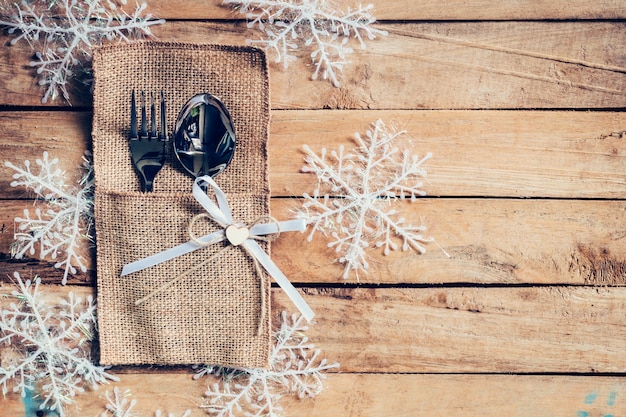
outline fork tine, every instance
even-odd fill
[[[137,113],[135,95],[135,90],[133,89],[131,93],[131,118],[130,135],[130,139],[136,139],[138,138],[137,127]]]
[[[141,90],[141,120],[140,137],[142,138],[146,138],[148,137],[147,128],[146,107],[146,98],[145,91]]]
[[[157,139],[156,113],[155,105],[154,94],[153,92],[150,92],[150,109],[151,113],[150,122],[150,139]]]
[[[160,133],[159,139],[166,141],[168,132],[167,133],[166,111],[166,107],[164,93],[162,89],[160,92]]]

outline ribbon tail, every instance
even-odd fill
[[[314,316],[314,312],[295,288],[288,279],[259,245],[256,241],[249,239],[242,243],[261,264],[269,274],[278,284],[298,309],[302,315],[307,321],[311,321]]]
[[[304,232],[306,228],[306,222],[302,219],[295,219],[291,220],[276,222],[266,223],[262,223],[254,225],[250,230],[250,234],[254,236],[261,236],[270,234],[274,234],[278,232],[286,232],[295,231]]]
[[[121,277],[136,272],[137,272],[162,263],[204,247],[192,241],[190,241],[142,259],[125,265],[122,270]],[[206,244],[218,243],[224,239],[224,232],[221,230],[201,237],[198,240]]]

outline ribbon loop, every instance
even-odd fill
[[[192,191],[194,197],[207,212],[193,218],[192,223],[201,217],[207,217],[213,220],[223,229],[200,237],[191,234],[191,240],[187,242],[151,256],[125,265],[122,270],[121,277],[151,267],[226,239],[233,242],[228,236],[227,229],[232,226],[239,227],[235,223],[225,194],[210,176],[203,176],[195,180]],[[255,222],[248,230],[246,226],[247,235],[243,238],[243,232],[232,232],[233,237],[253,259],[255,263],[258,262],[278,284],[298,309],[304,318],[309,322],[315,314],[306,302],[287,278],[255,240],[271,240],[282,232],[297,231],[303,232],[306,226],[305,221],[301,219],[278,222],[271,218],[272,222],[268,223]],[[206,184],[212,187],[217,203],[210,199],[203,189],[201,183]],[[266,235],[265,239],[259,238]]]

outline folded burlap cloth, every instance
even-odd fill
[[[128,276],[119,277],[124,265],[188,241],[190,220],[204,211],[191,195],[194,180],[171,155],[154,181],[154,193],[142,193],[139,178],[132,165],[128,146],[131,90],[153,92],[165,91],[167,120],[171,136],[176,116],[187,100],[197,93],[210,93],[220,98],[230,111],[236,130],[236,151],[231,165],[214,180],[228,197],[234,220],[249,224],[269,214],[269,190],[267,155],[269,114],[268,77],[265,57],[262,51],[246,47],[147,42],[103,47],[93,52],[94,86],[93,144],[95,177],[95,214],[97,257],[98,323],[102,365],[139,364],[217,364],[230,367],[267,367],[269,359],[270,327],[269,279],[265,273],[260,276],[251,258],[242,250],[225,250],[207,265],[202,262],[223,249],[226,243],[215,244]],[[195,266],[192,273],[138,306],[135,302]],[[214,231],[217,226],[208,220],[193,222],[197,236]],[[264,248],[269,251],[269,243],[261,242]]]

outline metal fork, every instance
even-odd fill
[[[157,131],[156,110],[155,105],[154,94],[150,92],[150,130],[148,133],[146,109],[146,95],[144,91],[141,92],[141,125],[138,133],[137,110],[135,95],[135,90],[132,90],[131,97],[131,122],[129,144],[133,165],[140,174],[143,180],[142,187],[142,192],[152,192],[154,179],[165,163],[167,146],[168,142],[167,131],[165,107],[165,100],[163,91],[160,92],[160,121],[159,134]]]

